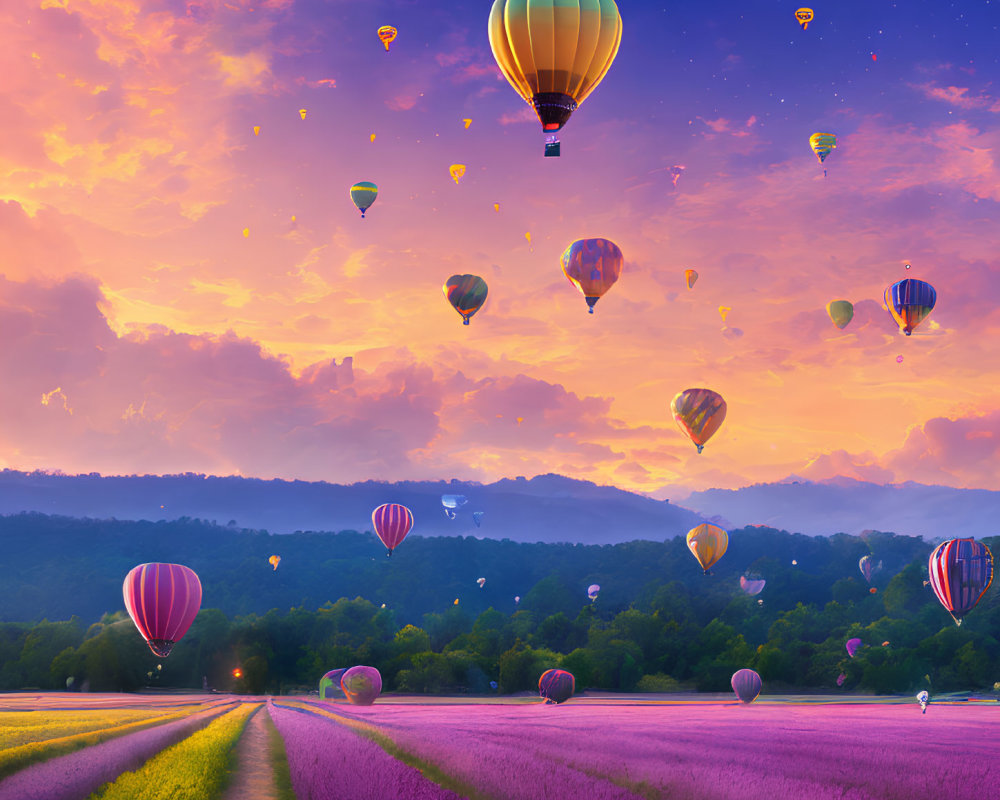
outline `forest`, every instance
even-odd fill
[[[21,514],[0,518],[0,539],[6,563],[0,594],[0,690],[57,689],[128,692],[150,686],[277,694],[315,688],[324,671],[356,664],[377,666],[387,691],[426,693],[480,693],[532,691],[542,670],[559,667],[575,674],[578,688],[624,691],[727,691],[732,672],[747,666],[760,672],[766,691],[905,693],[927,688],[937,692],[992,689],[1000,679],[1000,599],[994,585],[958,628],[925,583],[930,542],[873,530],[858,536],[809,537],[762,527],[731,530],[729,550],[706,576],[678,535],[661,542],[636,541],[613,545],[530,544],[465,537],[407,538],[390,560],[371,532],[271,534],[191,520],[151,523]],[[202,611],[166,660],[152,655],[124,610],[120,582],[129,568],[146,561],[185,563],[199,574],[203,588]],[[740,591],[740,575],[764,578],[766,586],[757,597]],[[867,583],[857,564],[868,553],[883,566]],[[847,638],[864,642],[852,659],[844,649]],[[587,599],[587,586],[601,585],[596,601]],[[274,553],[282,556],[277,570],[267,560]],[[1000,538],[984,539],[996,553]]]

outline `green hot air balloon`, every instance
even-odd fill
[[[456,275],[450,277],[443,286],[443,290],[448,300],[451,304],[462,317],[465,325],[469,325],[470,318],[481,308],[487,298],[488,288],[486,282],[479,276],[468,274]]]
[[[374,202],[377,196],[378,188],[374,183],[366,181],[362,181],[353,185],[350,190],[350,196],[352,200],[361,213],[363,219],[365,215],[365,212]]]
[[[844,328],[852,321],[854,310],[851,302],[844,300],[835,300],[827,303],[827,312],[834,324],[840,329]]]

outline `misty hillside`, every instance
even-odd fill
[[[960,536],[980,538],[1000,534],[1000,491],[974,490],[924,485],[910,482],[899,485],[881,485],[841,478],[818,483],[799,481],[755,485],[735,490],[712,489],[694,493],[683,501],[685,507],[726,519],[734,526],[759,524],[809,535],[828,535],[835,532],[858,534],[867,529],[891,530],[900,534],[920,536],[929,541]]]

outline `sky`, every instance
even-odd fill
[[[110,474],[204,473],[337,482],[458,479],[484,481],[552,472],[676,500],[708,487],[732,488],[796,476],[995,489],[1000,483],[1000,55],[1000,3],[866,0],[813,4],[815,18],[803,31],[790,2],[620,2],[623,42],[607,76],[561,131],[562,157],[545,159],[539,121],[495,66],[486,31],[491,2],[288,0],[7,0],[0,8],[0,112],[0,468]],[[626,258],[621,278],[588,315],[584,298],[562,273],[559,257],[571,241],[597,236],[615,241]],[[700,456],[671,419],[670,400],[692,386],[712,388],[728,402],[727,419]],[[881,303],[885,287],[906,277],[926,280],[938,289],[937,307],[910,338],[902,336]],[[490,296],[467,327],[445,299],[444,281],[464,272],[485,278]],[[376,182],[379,196],[363,220],[348,196],[352,183]],[[821,167],[808,144],[815,131],[836,133],[838,145]],[[834,298],[853,301],[856,316],[842,331],[824,309]],[[399,31],[387,54],[375,31],[388,23]],[[448,173],[453,162],[468,167],[458,184]],[[700,274],[691,291],[683,280],[688,268]]]

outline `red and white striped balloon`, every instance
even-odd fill
[[[186,633],[199,611],[202,597],[202,589],[198,576],[189,568],[178,564],[158,563],[146,563],[134,567],[125,578],[123,585],[124,601],[129,614],[154,654],[160,657],[168,656],[173,646]]]
[[[957,625],[961,625],[963,617],[973,609],[992,582],[993,572],[993,555],[986,545],[971,538],[960,538],[946,541],[935,548],[929,558],[928,568],[930,584],[940,603],[949,611]]]
[[[391,503],[381,505],[372,512],[372,520],[375,531],[388,550],[387,557],[391,556],[392,552],[403,540],[412,527],[414,521],[412,512],[405,506],[398,504]]]

